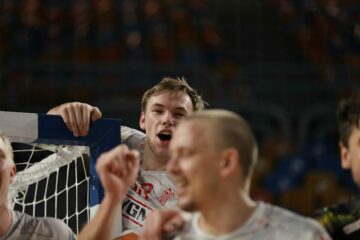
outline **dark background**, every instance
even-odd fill
[[[227,108],[244,115],[250,122],[259,140],[261,151],[261,157],[254,179],[253,194],[255,198],[278,204],[306,215],[310,214],[317,208],[343,200],[357,191],[349,172],[341,170],[337,142],[337,125],[335,115],[338,100],[360,85],[360,3],[354,0],[223,0],[73,0],[0,0],[0,110],[45,113],[49,108],[68,101],[79,101],[97,105],[106,117],[122,118],[123,124],[137,128],[142,93],[165,76],[184,76],[207,100],[210,108]]]

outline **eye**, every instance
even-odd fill
[[[163,111],[164,110],[158,109],[154,109],[153,112],[159,114],[161,114]]]
[[[183,113],[174,113],[174,115],[176,118],[180,118],[185,117],[185,114]]]
[[[179,152],[178,156],[179,154],[179,157],[181,157],[185,158],[191,156],[191,151],[187,150],[182,150],[184,151]]]

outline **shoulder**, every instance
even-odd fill
[[[134,148],[140,150],[141,150],[141,146],[145,141],[145,134],[142,132],[138,130],[125,126],[121,126],[121,142],[127,144],[130,148]]]
[[[312,236],[308,239],[330,239],[327,233],[323,227],[317,222],[313,219],[306,217],[290,211],[281,207],[264,203],[262,203],[264,206],[264,214],[268,220],[269,223],[272,227],[277,228],[281,231],[287,231],[290,235]]]
[[[61,220],[55,218],[47,217],[45,218],[38,218],[38,221],[40,221],[44,223],[44,225],[46,225],[50,227],[57,236],[69,236],[73,235],[73,233],[71,229]]]
[[[16,218],[15,221],[17,221],[19,225],[22,230],[21,235],[30,237],[39,236],[47,236],[44,238],[53,239],[75,239],[72,230],[62,221],[58,219],[52,218],[33,217],[27,214],[15,211],[14,214]]]
[[[43,218],[38,218],[39,221],[41,221],[51,224],[51,226],[53,226],[59,229],[68,230],[70,230],[68,226],[61,220],[54,218],[50,217],[47,217]]]
[[[76,237],[75,235],[69,227],[61,220],[54,218],[40,218],[40,219],[48,224],[52,230],[54,235],[55,239],[72,239],[70,240],[76,239]]]
[[[344,202],[328,207],[326,207],[317,211],[312,216],[323,225],[333,238],[340,239],[345,239],[349,237],[356,236],[360,236],[360,221],[359,223],[360,215],[360,196],[356,196],[345,202]]]
[[[126,140],[131,137],[135,137],[144,138],[145,136],[146,135],[142,132],[136,129],[125,126],[121,126],[121,136],[122,134],[121,138],[122,140]]]

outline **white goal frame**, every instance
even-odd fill
[[[74,137],[72,133],[67,127],[60,116],[32,113],[16,112],[0,111],[0,130],[6,134],[10,139],[11,142],[64,145],[87,146],[90,152],[89,157],[90,158],[89,165],[89,196],[85,196],[89,199],[90,208],[98,205],[103,197],[103,190],[101,186],[100,181],[95,169],[96,160],[101,153],[107,151],[121,143],[121,119],[101,119],[91,123],[90,125],[89,134],[85,137]]]

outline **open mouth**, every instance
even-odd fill
[[[170,141],[172,137],[172,134],[169,132],[161,132],[163,133],[159,133],[158,136],[161,141]]]

